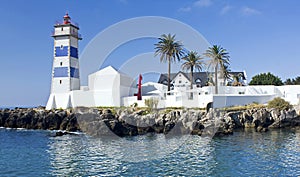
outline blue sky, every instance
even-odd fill
[[[198,31],[212,44],[221,45],[229,51],[231,58],[231,70],[247,70],[248,80],[256,74],[270,71],[284,80],[290,77],[295,77],[299,75],[300,58],[298,53],[300,49],[300,37],[299,33],[300,25],[300,0],[245,0],[241,1],[233,0],[162,0],[158,1],[148,0],[109,0],[71,1],[53,0],[49,1],[19,0],[2,0],[0,5],[1,35],[0,49],[1,53],[0,78],[1,82],[0,95],[0,107],[9,106],[32,106],[45,105],[50,91],[51,71],[53,56],[53,41],[51,34],[55,21],[60,20],[67,10],[72,19],[79,23],[83,39],[80,43],[79,52],[83,51],[84,47],[100,32],[109,26],[126,19],[143,16],[160,16],[173,18],[189,25]],[[112,55],[113,58],[119,55],[131,57],[141,52],[147,52],[153,50],[152,41],[147,40],[139,45],[138,49],[129,44],[125,50],[119,50],[119,54]],[[107,61],[107,64],[119,66],[121,61],[113,59]],[[133,50],[127,50],[130,46]]]

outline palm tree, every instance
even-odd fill
[[[240,73],[232,75],[233,81],[232,86],[241,86],[244,85],[240,82],[240,78],[242,78],[242,74]]]
[[[221,71],[221,75],[224,80],[223,81],[223,85],[225,85],[226,81],[227,80],[231,78],[231,76],[229,72],[230,72],[230,70],[229,65],[224,65],[220,67]]]
[[[170,91],[170,80],[171,66],[171,62],[175,62],[177,58],[178,62],[183,54],[183,50],[181,42],[177,41],[176,42],[175,35],[167,34],[169,35],[164,34],[159,38],[159,42],[155,44],[155,56],[160,55],[160,61],[163,62],[168,62],[168,91]]]
[[[190,85],[190,89],[193,89],[193,75],[194,69],[201,71],[202,70],[204,65],[203,58],[200,56],[199,56],[197,52],[193,51],[191,51],[185,56],[181,59],[185,61],[182,65],[182,69],[186,70],[190,70],[190,79],[191,83]]]
[[[213,67],[215,72],[215,94],[218,94],[218,80],[217,82],[218,76],[217,78],[218,71],[219,69],[223,70],[223,74],[224,73],[226,69],[227,71],[226,67],[227,69],[229,64],[230,66],[229,59],[229,54],[226,50],[220,46],[214,45],[213,46],[208,48],[204,54],[206,56],[210,58],[211,59],[209,63],[209,67]]]

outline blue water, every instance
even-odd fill
[[[16,130],[1,128],[0,133],[0,176],[118,176],[300,176],[300,130],[287,131],[279,130],[262,133],[240,131],[231,136],[227,136],[213,139],[196,136],[173,137],[168,139],[163,135],[150,135],[124,138],[104,139],[89,137],[83,134],[76,136],[72,135],[68,135],[60,137],[50,137],[51,131]]]

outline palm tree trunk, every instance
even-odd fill
[[[218,94],[218,83],[217,79],[218,75],[217,77],[218,71],[218,64],[216,64],[215,69],[215,94]]]
[[[193,89],[193,66],[191,66],[191,73],[190,78],[191,76],[190,80],[191,82],[190,86],[190,89]]]
[[[171,79],[170,81],[171,68],[171,64],[170,57],[168,57],[168,91],[170,91],[170,85]],[[167,94],[170,95],[170,93]]]
[[[191,66],[191,74],[190,78],[191,76],[190,81],[191,81],[190,88],[192,91],[193,87],[193,66]],[[193,99],[193,92],[190,93],[190,98]]]

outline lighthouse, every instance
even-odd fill
[[[79,68],[78,45],[78,40],[82,39],[80,34],[78,33],[79,27],[75,24],[71,22],[70,17],[67,12],[63,18],[63,22],[54,25],[54,31],[52,36],[54,39],[54,54],[52,71],[51,94],[62,93],[67,93],[73,90],[79,90],[80,88]]]
[[[136,90],[131,86],[134,80],[130,77],[109,66],[89,75],[88,76],[88,86],[80,86],[79,70],[78,41],[82,39],[79,33],[79,26],[72,22],[69,15],[65,14],[63,21],[54,25],[54,30],[52,36],[54,38],[53,63],[51,77],[51,91],[46,106],[46,110],[55,109],[62,109],[80,107],[116,106],[123,106],[123,98],[129,95],[133,95],[132,90]]]

